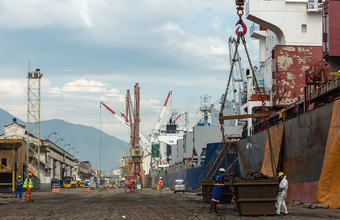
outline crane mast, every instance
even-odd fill
[[[129,90],[127,90],[126,99],[126,107],[127,117],[130,121],[131,139],[130,159],[129,164],[130,170],[129,174],[130,176],[134,176],[140,179],[143,185],[144,183],[144,173],[142,165],[143,154],[143,150],[140,148],[139,129],[139,125],[140,119],[139,115],[140,101],[140,93],[138,83],[134,86],[134,109],[132,109],[132,103]]]
[[[159,117],[154,128],[153,133],[154,136],[158,136],[160,132],[162,118],[163,118],[166,107],[171,94],[172,94],[172,87],[169,92],[165,102],[162,109]]]
[[[102,105],[110,112],[121,122],[130,130],[130,124],[128,119],[125,114],[121,111],[122,116],[120,116],[114,111],[105,104],[106,103],[101,102],[100,104]],[[150,150],[147,149],[147,146],[151,144],[150,143],[145,137],[143,134],[139,133],[140,139],[140,144],[144,150],[150,153]]]

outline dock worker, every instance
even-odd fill
[[[25,187],[27,191],[26,197],[26,201],[34,201],[32,200],[31,199],[31,189],[33,188],[32,177],[32,173],[29,173],[28,176],[25,181],[23,185],[24,189]]]
[[[134,181],[132,184],[133,192],[135,192],[136,188],[136,183]]]
[[[214,188],[213,194],[211,202],[211,205],[209,213],[211,214],[213,213],[217,213],[217,204],[221,202],[220,201],[221,194],[224,189],[224,181],[228,181],[228,177],[227,179],[226,176],[230,176],[235,175],[235,173],[229,174],[225,174],[225,170],[224,168],[220,168],[219,170],[219,174],[216,176]]]
[[[288,212],[285,201],[286,195],[287,197],[288,182],[284,173],[283,172],[279,172],[278,174],[280,183],[279,184],[279,188],[277,196],[276,210],[276,214],[279,215],[280,215],[282,211],[283,215],[287,215],[288,213]]]
[[[19,198],[22,198],[22,188],[23,182],[20,175],[19,175],[17,180],[15,181],[16,185],[15,199],[16,197],[17,199],[17,195],[19,194]]]
[[[162,197],[163,183],[162,178],[161,176],[159,182],[158,180],[159,192],[159,197]]]
[[[132,184],[133,183],[129,182],[128,187],[130,191],[131,193],[133,189],[132,188]]]

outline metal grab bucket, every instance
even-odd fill
[[[277,198],[277,193],[279,184],[278,180],[238,180],[233,182],[234,190],[236,201],[237,208],[239,215],[275,215],[275,209]]]
[[[213,180],[205,180],[201,182],[202,192],[203,197],[203,201],[207,203],[210,203],[212,198],[214,187],[215,181]],[[225,183],[224,190],[221,194],[220,203],[230,203],[233,196],[233,194],[229,186],[231,185],[229,183]]]

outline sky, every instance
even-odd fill
[[[235,25],[238,19],[234,0],[170,0],[52,0],[0,0],[0,107],[23,120],[27,121],[27,70],[40,69],[43,76],[41,82],[41,120],[58,119],[77,124],[81,124],[95,127],[122,140],[128,141],[129,137],[128,129],[104,108],[100,108],[101,100],[115,112],[125,111],[125,97],[127,88],[132,96],[135,83],[139,83],[141,103],[140,110],[141,132],[146,136],[151,134],[170,88],[173,90],[163,122],[169,119],[172,110],[177,109],[179,113],[185,111],[189,113],[190,126],[195,125],[201,116],[198,110],[200,106],[200,96],[209,94],[212,103],[218,100],[225,91],[230,70],[228,38],[235,35]],[[251,57],[254,63],[258,58],[258,41],[250,39],[248,31],[246,38]],[[244,48],[240,47],[241,55],[245,63]],[[250,29],[252,23],[244,19]]]

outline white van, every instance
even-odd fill
[[[85,186],[87,182],[88,186],[91,186],[90,180],[88,179],[86,179],[84,183]]]
[[[176,180],[175,179],[174,188],[174,193],[178,192],[182,192],[185,193],[185,185],[184,180],[180,179]]]

